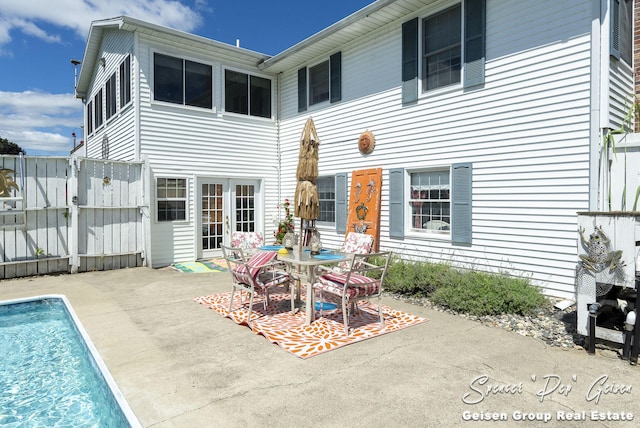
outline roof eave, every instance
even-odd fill
[[[92,22],[88,37],[76,88],[76,97],[85,99],[87,95],[91,81],[92,76],[92,72],[95,68],[98,60],[98,55],[102,41],[103,34],[106,29],[117,29],[132,32],[143,30],[151,31],[160,34],[187,39],[212,47],[216,49],[235,53],[239,53],[257,64],[269,58],[269,56],[265,54],[250,50],[182,31],[150,23],[126,16],[96,21]]]
[[[103,33],[105,28],[121,28],[124,21],[124,17],[119,17],[103,20],[93,21],[89,31],[77,83],[76,82],[75,94],[76,98],[86,99],[91,79],[91,72],[87,70],[94,70],[97,60],[97,56]]]
[[[306,49],[314,44],[368,16],[368,15],[381,9],[398,0],[378,0],[355,12],[332,25],[309,37],[278,54],[260,63],[259,67],[265,71],[270,69],[275,72],[279,72],[283,71],[278,68],[278,64],[289,57]]]

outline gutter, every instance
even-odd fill
[[[292,55],[306,49],[317,42],[324,39],[333,34],[361,20],[371,14],[397,1],[398,0],[378,0],[373,3],[359,10],[328,27],[272,57],[263,60],[257,65],[261,70],[265,70]]]

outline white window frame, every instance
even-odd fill
[[[464,6],[463,2],[457,2],[446,6],[432,12],[429,15],[423,16],[419,19],[418,26],[418,71],[419,97],[431,95],[435,93],[458,90],[462,87],[464,69],[464,28],[465,24],[464,17]],[[428,90],[425,83],[425,74],[424,41],[425,36],[424,31],[425,21],[432,18],[441,13],[442,13],[457,6],[461,8],[461,25],[459,37],[460,43],[460,56],[461,60],[460,69],[460,77],[458,81],[450,84],[436,87]]]
[[[105,121],[109,121],[112,117],[116,116],[118,109],[118,103],[117,99],[118,95],[117,86],[117,73],[114,71],[110,76],[105,83]]]
[[[315,64],[309,66],[307,71],[308,75],[308,82],[307,86],[308,94],[308,106],[314,106],[324,104],[329,104],[331,97],[331,66],[330,59],[326,57],[326,59]],[[313,102],[312,89],[313,89],[312,82],[312,70],[317,68],[326,64],[326,82],[321,82],[326,85],[327,89],[326,94],[326,98],[318,101]]]
[[[336,182],[335,175],[329,175],[323,176],[318,177],[318,186],[319,200],[320,202],[325,201],[325,202],[329,201],[332,202],[334,222],[327,221],[323,221],[317,220],[317,224],[323,226],[330,226],[332,227],[336,225]],[[333,183],[333,199],[324,199],[320,198],[320,193],[319,182],[321,179]]]
[[[132,97],[131,62],[131,54],[127,54],[123,60],[120,64],[118,69],[119,77],[119,107],[121,110],[131,103]]]
[[[93,134],[94,130],[94,121],[93,117],[94,115],[94,111],[93,98],[92,98],[87,102],[86,107],[86,119],[87,123],[86,127],[87,131],[87,136],[89,136]]]
[[[215,112],[215,93],[214,88],[215,72],[215,68],[212,63],[197,59],[187,57],[174,53],[155,50],[157,51],[151,51],[150,56],[151,69],[153,76],[150,88],[151,90],[151,102],[156,104],[197,110],[201,112]],[[182,61],[182,101],[181,103],[156,99],[155,86],[156,82],[155,69],[155,56],[156,54],[165,56],[180,60]],[[203,65],[211,68],[211,107],[205,107],[189,104],[187,104],[186,93],[186,61]]]
[[[180,176],[158,176],[155,180],[155,185],[154,189],[156,198],[155,203],[155,208],[156,214],[155,219],[156,223],[164,224],[173,223],[185,223],[189,222],[189,189],[190,183],[188,177]],[[179,201],[177,202],[183,201],[185,205],[185,219],[163,220],[159,220],[159,202],[166,202]],[[161,197],[158,189],[159,181],[161,180],[184,180],[184,188],[185,192],[184,197],[176,196],[165,196]]]
[[[274,90],[274,81],[272,77],[255,73],[252,73],[245,70],[228,67],[222,69],[222,75],[221,79],[223,110],[225,114],[238,116],[239,117],[248,117],[259,120],[265,120],[274,121],[274,116],[275,97]],[[226,85],[226,72],[228,71],[246,75],[248,80],[247,96],[248,101],[246,114],[228,111],[226,107],[226,94],[227,90]],[[251,113],[251,78],[252,76],[270,81],[270,113],[269,117],[253,115]]]
[[[426,237],[445,240],[451,240],[452,208],[452,203],[451,192],[452,188],[451,165],[444,166],[435,166],[430,168],[412,169],[406,171],[406,177],[404,185],[404,189],[406,198],[405,209],[405,236]],[[448,218],[448,229],[425,229],[422,217],[420,217],[421,228],[415,227],[414,206],[414,202],[420,203],[420,208],[422,209],[424,202],[415,201],[412,197],[412,191],[415,190],[412,185],[412,179],[414,174],[427,173],[442,173],[447,172],[448,180],[447,187],[439,191],[448,190],[449,198],[444,200],[449,204],[448,209],[448,216],[443,216]],[[423,185],[421,186],[425,188],[418,189],[424,191],[431,190]],[[439,199],[431,199],[432,202]],[[426,198],[419,198],[420,201]],[[438,219],[434,221],[444,221]],[[421,211],[420,216],[424,215]]]
[[[104,124],[104,107],[103,100],[104,102],[103,88],[100,88],[96,93],[93,98],[94,116],[93,114],[94,126],[94,131],[99,130]]]

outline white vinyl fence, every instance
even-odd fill
[[[148,166],[143,162],[126,162],[68,157],[39,157],[0,155],[0,278],[11,278],[53,273],[116,269],[146,265],[145,260],[148,224],[148,204],[145,191],[148,181]]]

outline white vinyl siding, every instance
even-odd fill
[[[319,176],[336,176],[335,224],[318,224],[324,245],[338,248],[353,225],[346,224],[349,186],[353,170],[382,168],[380,247],[401,257],[453,263],[462,266],[526,276],[555,296],[573,298],[576,257],[576,212],[588,210],[596,169],[599,143],[592,138],[602,127],[618,128],[626,112],[625,100],[632,88],[632,73],[625,63],[609,58],[607,45],[596,64],[593,47],[608,33],[605,21],[592,41],[592,24],[599,21],[600,3],[581,0],[547,1],[487,0],[481,82],[465,89],[464,64],[462,82],[419,94],[403,105],[402,24],[414,19],[418,22],[461,2],[441,0],[416,2],[400,0],[381,7],[380,13],[400,12],[389,24],[378,26],[354,41],[344,35],[375,18],[373,14],[328,34],[326,40],[301,44],[301,49],[283,58],[290,68],[281,71],[247,50],[221,47],[204,39],[151,30],[110,32],[101,49],[107,67],[97,67],[86,98],[90,101],[129,52],[132,56],[132,102],[87,139],[90,156],[99,157],[102,137],[109,139],[111,159],[148,158],[154,177],[186,177],[189,221],[151,224],[154,267],[196,258],[198,243],[197,183],[228,178],[246,179],[260,184],[258,204],[263,208],[257,227],[269,240],[278,217],[277,206],[287,199],[294,200],[300,135],[307,117],[313,117],[319,137]],[[412,171],[446,169],[469,166],[466,200],[454,201],[473,206],[458,239],[444,234],[408,233],[389,218],[407,215],[408,202],[389,177]],[[154,51],[212,66],[212,109],[152,102]],[[272,79],[274,120],[224,112],[224,72],[228,69]],[[308,78],[301,92],[298,83],[303,71],[332,57],[339,48],[340,59],[339,102],[310,103],[307,98]],[[367,129],[376,136],[375,150],[364,157],[358,149],[358,136]],[[333,35],[347,42],[332,46]]]
[[[401,24],[379,30],[357,44],[344,46],[342,50],[342,103],[312,112],[319,138],[319,175],[377,167],[383,167],[381,226],[381,247],[405,256],[450,262],[492,270],[508,269],[516,275],[529,275],[550,293],[571,297],[574,282],[576,212],[588,209],[589,164],[590,46],[591,12],[580,0],[561,2],[516,2],[496,0],[487,2],[485,85],[481,90],[466,92],[457,87],[422,94],[415,105],[403,107],[401,99]],[[389,171],[395,168],[416,169],[439,168],[461,162],[473,163],[473,245],[460,247],[448,240],[406,236],[402,239],[391,239],[389,235]],[[295,168],[298,152],[298,138],[309,113],[299,114],[297,110],[297,69],[283,73],[281,80],[283,120],[281,126],[283,196],[292,197],[295,187]],[[374,152],[364,158],[358,151],[357,137],[366,129],[373,132],[377,140]],[[322,232],[324,245],[339,246],[344,236],[330,229]],[[420,18],[427,16],[431,10],[426,7]]]
[[[100,129],[94,129],[93,134],[85,136],[85,144],[88,157],[101,158],[103,141],[105,135],[109,143],[109,158],[113,159],[130,161],[137,160],[135,154],[136,147],[135,128],[135,115],[132,101],[122,107],[118,101],[115,113]],[[122,88],[120,88],[120,66],[126,57],[130,55],[134,48],[134,36],[130,33],[126,32],[108,31],[103,43],[101,57],[105,58],[105,67],[98,66],[90,93],[94,94],[100,88],[105,88],[107,79],[116,72],[116,99],[120,99]],[[135,94],[136,82],[135,73],[131,73],[131,94]],[[135,58],[131,56],[131,61],[135,69]]]
[[[211,110],[153,102],[149,80],[153,69],[153,52],[160,48],[155,40],[140,36],[140,110],[140,142],[141,156],[147,157],[157,176],[177,176],[187,171],[190,175],[188,191],[188,213],[194,213],[197,208],[195,183],[202,178],[234,178],[264,180],[259,199],[261,217],[258,224],[259,230],[269,240],[275,227],[271,222],[263,223],[263,218],[269,219],[277,214],[278,197],[276,148],[277,144],[276,125],[274,121],[252,116],[222,114],[225,59],[208,56],[197,50],[189,50],[182,46],[162,45],[163,52],[198,62],[211,63],[214,84],[213,106]],[[196,238],[199,212],[181,224],[157,223],[152,225],[152,246],[154,266],[165,266],[173,262],[193,260],[197,255],[198,242]],[[244,71],[249,74],[264,75],[256,68],[247,67]]]

